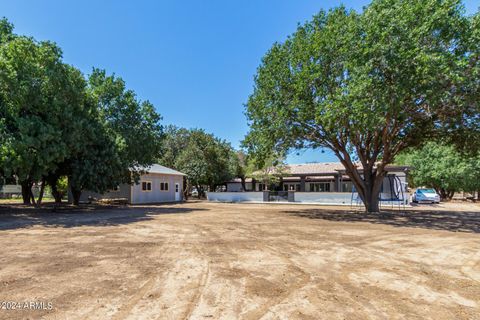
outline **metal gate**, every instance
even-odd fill
[[[269,191],[268,197],[268,201],[271,202],[288,202],[288,191]]]

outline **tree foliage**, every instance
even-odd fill
[[[59,164],[72,154],[72,148],[81,135],[81,121],[77,118],[83,111],[83,107],[85,82],[80,72],[74,68],[63,63],[61,49],[51,42],[38,42],[31,38],[13,35],[0,45],[0,106],[0,116],[3,128],[2,137],[3,143],[1,160],[4,175],[8,177],[14,175],[20,180],[25,190],[29,191],[33,182],[42,180],[51,172],[57,170]],[[26,198],[34,198],[31,192]]]
[[[444,143],[428,142],[422,148],[416,149],[410,149],[400,155],[396,161],[397,163],[411,166],[412,170],[410,176],[414,187],[432,187],[440,194],[443,199],[451,199],[454,193],[460,191],[472,192],[480,190],[480,156],[473,156],[461,153],[456,149],[454,145],[448,145]]]
[[[468,153],[473,156],[480,151],[480,144],[474,143],[480,139],[480,103],[479,105],[480,90],[480,14],[478,13],[472,16],[459,36],[458,46],[464,54],[460,55],[459,59],[455,61],[455,76],[451,82],[446,85],[443,91],[446,96],[446,100],[452,102],[445,105],[440,115],[441,125],[444,132],[444,140],[454,144],[457,149],[464,153]]]
[[[107,75],[104,70],[94,69],[88,80],[87,92],[92,109],[90,116],[91,121],[85,129],[84,136],[86,146],[74,157],[69,161],[70,171],[70,179],[73,193],[78,199],[80,190],[87,189],[96,192],[102,193],[122,183],[136,183],[141,173],[142,169],[154,163],[157,156],[160,151],[163,134],[163,129],[160,123],[161,119],[150,102],[138,100],[132,90],[126,89],[125,82],[120,78],[113,75]]]
[[[461,95],[453,87],[465,87],[475,80],[460,76],[466,69],[465,56],[478,56],[478,46],[468,45],[474,24],[478,17],[466,17],[461,3],[455,0],[429,0],[420,2],[395,0],[375,0],[360,13],[341,7],[319,13],[310,21],[302,25],[282,43],[275,43],[263,58],[255,77],[255,86],[246,106],[246,113],[251,129],[243,142],[250,153],[260,159],[266,159],[272,154],[285,154],[292,149],[311,148],[330,148],[343,164],[365,205],[367,211],[379,211],[378,196],[387,167],[404,148],[418,145],[438,132],[448,112],[455,111]],[[472,102],[471,114],[463,113],[467,122],[474,122],[478,114],[478,99]]]
[[[283,177],[287,174],[287,168],[283,159],[273,155],[262,160],[263,165],[260,167],[255,166],[255,161],[252,160],[249,167],[250,175],[253,178],[264,183],[269,187],[280,182]]]
[[[236,176],[239,170],[239,159],[237,154],[229,143],[212,135],[200,129],[190,129],[178,128],[174,126],[169,126],[166,130],[166,135],[159,161],[163,165],[168,166],[187,174],[188,180],[190,185],[196,186],[200,193],[203,191],[203,186],[208,186],[211,190],[215,190],[215,187],[222,184]]]
[[[21,182],[25,204],[33,200],[32,183],[41,182],[41,190],[48,182],[57,201],[61,199],[57,182],[67,175],[77,201],[82,189],[103,192],[121,183],[133,183],[137,179],[141,169],[153,163],[160,149],[162,136],[161,119],[150,102],[138,100],[133,91],[127,89],[123,80],[102,70],[94,69],[88,79],[77,69],[63,62],[61,48],[49,41],[39,42],[32,38],[13,34],[13,26],[4,19],[0,23],[0,175],[8,178],[14,176]]]

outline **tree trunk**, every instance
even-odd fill
[[[199,185],[196,186],[198,194],[198,199],[201,199],[203,196],[204,192],[203,187],[202,187]]]
[[[368,181],[364,180],[363,187],[363,191],[362,193],[359,189],[358,193],[364,204],[365,209],[367,213],[376,213],[380,212],[379,201],[379,197],[380,189],[372,180]]]
[[[455,191],[449,191],[448,194],[448,199],[451,200],[452,200],[453,197],[455,193]]]
[[[71,187],[72,199],[72,204],[76,206],[80,205],[79,204],[80,199],[82,191],[77,189],[73,187]]]
[[[365,205],[366,212],[371,213],[376,213],[380,212],[379,201],[379,197],[378,192],[376,195],[372,194],[370,196],[364,203]]]
[[[364,204],[366,212],[371,213],[376,213],[380,212],[380,205],[379,197],[381,188],[385,174],[385,171],[378,172],[379,168],[375,169],[370,167],[363,170],[363,179],[358,173],[353,171],[358,169],[352,167],[349,169],[347,166],[347,173],[351,179],[360,197]]]
[[[35,207],[36,203],[35,199],[32,188],[33,184],[30,184],[29,193],[30,191],[30,195],[31,205],[32,203]]]
[[[59,191],[58,193],[58,189],[56,185],[56,184],[52,185],[51,184],[52,194],[53,198],[54,196],[55,202],[56,204],[60,204],[62,201],[62,195]]]
[[[189,184],[187,179],[185,177],[183,180],[183,190],[184,200],[188,200],[189,192]]]
[[[243,190],[244,192],[247,191],[246,188],[246,184],[245,177],[240,177],[241,181],[242,192]]]
[[[358,194],[362,200],[365,207],[365,211],[370,213],[376,213],[380,212],[380,200],[379,198],[383,183],[384,178],[386,173],[383,169],[384,168],[379,166],[376,168],[364,166],[362,176],[358,171],[352,164],[344,167],[347,169],[347,173],[354,185],[357,190]]]
[[[31,203],[31,199],[30,194],[31,196],[31,187],[29,182],[27,181],[23,181],[21,184],[22,192],[23,204],[28,205],[32,204]]]
[[[36,206],[40,206],[41,205],[44,193],[45,185],[45,180],[43,177],[41,186],[38,199],[36,203]]]
[[[56,205],[57,204],[61,203],[62,199],[62,195],[58,190],[57,186],[58,178],[57,176],[49,176],[47,180],[47,181],[51,188],[52,196],[54,197],[55,201]]]
[[[437,190],[436,191],[440,194],[441,200],[447,201],[451,200],[454,194],[454,191],[443,189],[445,188],[440,188]]]

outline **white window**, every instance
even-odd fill
[[[284,183],[284,191],[295,191],[300,192],[300,184],[289,183],[287,184]]]
[[[310,192],[330,192],[330,183],[328,182],[324,182],[320,183],[310,183]]]
[[[168,191],[169,189],[169,187],[168,182],[161,182],[160,185],[160,190],[163,191]]]
[[[142,191],[145,192],[151,192],[152,188],[152,182],[150,181],[142,181]]]
[[[179,184],[175,184],[175,192],[179,192]]]
[[[352,192],[353,188],[353,183],[351,182],[342,182],[342,192]]]

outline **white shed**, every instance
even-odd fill
[[[123,184],[114,189],[102,194],[89,191],[83,191],[80,200],[82,203],[90,200],[120,199],[125,200],[131,204],[141,204],[183,201],[183,182],[185,174],[170,168],[157,164],[155,164],[143,170],[147,172],[141,175],[138,184],[128,185],[130,184]],[[69,194],[69,201],[72,200],[70,192]]]

